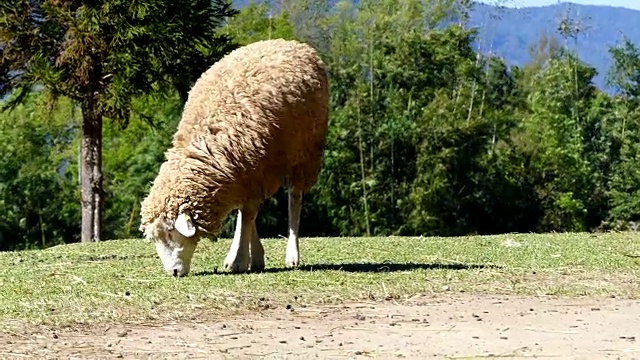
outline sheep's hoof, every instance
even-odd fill
[[[246,263],[242,263],[237,261],[235,262],[225,262],[224,267],[225,271],[233,273],[243,273],[248,272],[249,268],[248,264]]]
[[[260,272],[264,271],[265,267],[265,265],[264,258],[252,258],[251,262],[250,269],[252,272]]]
[[[298,259],[290,259],[285,262],[286,267],[289,268],[294,268],[292,269],[298,268],[300,264]]]
[[[285,258],[285,264],[287,268],[298,268],[300,264],[299,252],[295,251],[287,251]]]

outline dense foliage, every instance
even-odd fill
[[[610,50],[614,64],[606,76],[618,92],[611,96],[594,86],[595,69],[583,63],[571,48],[542,36],[526,66],[509,66],[503,59],[476,52],[473,45],[477,31],[465,21],[468,8],[443,0],[426,7],[419,0],[395,0],[339,1],[330,7],[325,1],[281,1],[277,9],[251,4],[230,20],[223,31],[241,44],[271,37],[293,38],[310,42],[320,50],[329,68],[332,88],[330,129],[322,174],[312,192],[306,196],[301,229],[302,236],[343,235],[444,235],[627,229],[640,219],[640,137],[640,52],[634,43],[624,38]],[[79,240],[78,161],[80,112],[69,102],[61,102],[57,108],[45,111],[43,96],[35,94],[11,113],[0,114],[0,250],[45,246]],[[138,237],[139,206],[159,168],[182,109],[184,98],[178,88],[169,99],[144,95],[134,99],[131,125],[122,131],[116,124],[104,124],[105,238]],[[286,191],[264,203],[258,230],[264,238],[286,235]],[[571,31],[560,34],[571,43]],[[153,119],[154,128],[142,120]],[[224,236],[232,229],[228,222]]]

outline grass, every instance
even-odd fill
[[[449,291],[506,294],[614,296],[628,298],[640,298],[640,243],[634,233],[613,233],[609,234],[512,234],[496,236],[445,238],[355,238],[301,239],[301,250],[304,266],[296,270],[283,269],[285,240],[265,239],[267,270],[263,273],[231,275],[212,271],[220,267],[229,245],[229,240],[203,241],[197,250],[190,275],[176,279],[165,274],[151,244],[141,240],[121,240],[87,244],[73,244],[42,250],[0,253],[0,268],[4,269],[0,282],[0,322],[6,324],[27,323],[64,325],[108,321],[134,321],[167,320],[198,317],[205,313],[233,311],[264,306],[278,306],[290,303],[329,303],[360,299],[403,299],[417,294]],[[520,246],[506,246],[516,241]]]

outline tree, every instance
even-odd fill
[[[225,29],[226,33],[233,37],[234,40],[240,44],[245,45],[257,41],[278,38],[291,39],[295,39],[294,29],[288,18],[288,14],[284,11],[272,17],[272,11],[266,2],[261,3],[257,3],[251,0],[248,5],[241,10],[234,18],[229,21]]]
[[[607,130],[612,137],[613,151],[608,158],[613,160],[612,173],[609,185],[609,192],[611,207],[608,220],[609,226],[615,229],[627,229],[629,222],[636,222],[640,220],[640,175],[637,169],[637,165],[640,158],[639,134],[640,127],[640,50],[628,38],[624,37],[621,43],[611,47],[609,51],[612,57],[613,63],[608,74],[608,83],[618,90],[618,94],[610,101],[613,108],[606,119],[612,123]]]
[[[106,174],[104,178],[105,198],[104,226],[103,233],[105,238],[129,238],[137,236],[140,222],[140,205],[145,196],[163,161],[165,152],[171,146],[172,134],[175,132],[181,118],[182,106],[179,96],[175,96],[159,98],[154,96],[145,96],[135,100],[132,105],[135,111],[130,124],[126,129],[122,130],[115,124],[106,123],[103,130],[104,158],[103,166]],[[142,116],[153,119],[154,126],[151,130],[144,122],[138,120]]]
[[[192,84],[205,69],[236,46],[227,35],[217,33],[223,19],[234,16],[237,12],[226,0],[151,0],[143,2],[70,0],[6,0],[0,6],[0,96],[12,94],[4,109],[12,109],[24,100],[26,95],[37,87],[43,87],[52,105],[61,96],[72,99],[81,109],[83,119],[82,130],[81,184],[82,188],[82,241],[100,241],[102,230],[103,195],[102,156],[102,126],[104,117],[126,128],[132,110],[131,103],[134,98],[151,92],[163,93],[170,89],[176,89],[184,102]]]
[[[566,53],[559,58],[548,61],[547,66],[534,77],[534,83],[527,100],[527,108],[531,111],[523,120],[519,138],[521,148],[531,156],[531,166],[536,175],[536,185],[538,196],[544,207],[544,213],[537,230],[542,231],[585,231],[592,225],[587,222],[590,208],[588,199],[594,195],[596,178],[592,176],[586,147],[592,135],[589,111],[595,96],[595,88],[592,81],[596,70],[583,64],[572,53]]]
[[[56,111],[48,111],[42,106],[43,96],[36,94],[26,97],[25,101],[12,112],[0,114],[0,251],[48,247],[68,241],[77,241],[77,230],[74,218],[79,215],[78,203],[67,201],[77,193],[70,164],[74,159],[66,156],[65,151],[72,146],[75,131],[68,125],[73,107],[69,100],[61,102]]]
[[[626,37],[624,37],[621,44],[612,47],[608,50],[613,60],[612,66],[607,76],[607,83],[618,89],[625,100],[634,103],[631,105],[637,105],[640,95],[640,50],[637,45],[632,42]]]

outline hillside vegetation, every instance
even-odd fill
[[[608,51],[609,48],[618,44],[626,37],[633,43],[640,43],[640,29],[637,25],[640,21],[640,11],[626,8],[601,5],[588,5],[578,4],[568,1],[561,1],[555,4],[535,7],[521,6],[522,2],[514,0],[488,0],[475,3],[468,13],[468,26],[478,29],[478,35],[473,48],[486,55],[493,54],[504,59],[507,65],[526,66],[532,59],[531,48],[536,46],[542,36],[552,38],[564,44],[565,40],[559,32],[563,20],[576,30],[573,38],[568,39],[567,45],[576,52],[581,60],[596,69],[597,74],[594,78],[594,84],[599,88],[611,92],[616,90],[607,84],[607,74],[614,61]],[[244,9],[251,1],[247,0],[233,0],[234,7]],[[340,2],[336,0],[327,1],[331,6]],[[264,0],[277,6],[279,2]],[[262,3],[265,1],[258,0],[254,3]],[[358,0],[352,2],[357,5]],[[452,19],[453,23],[458,19]]]
[[[263,39],[278,37],[308,41],[321,52],[331,77],[331,108],[330,125],[322,173],[312,192],[305,196],[301,227],[301,236],[455,236],[520,232],[585,232],[605,230],[635,230],[640,216],[640,175],[638,171],[640,122],[640,53],[634,41],[624,41],[606,49],[613,60],[610,69],[616,96],[598,90],[594,83],[597,70],[584,61],[569,45],[576,29],[568,26],[560,42],[541,37],[529,62],[510,67],[505,59],[475,51],[476,30],[466,16],[472,9],[450,6],[448,1],[434,2],[438,6],[425,7],[421,1],[372,0],[350,3],[283,1],[280,9],[270,11],[264,5],[249,5],[219,26],[220,41],[232,41],[240,45]],[[0,250],[39,248],[80,241],[80,201],[78,160],[82,114],[78,105],[61,95],[56,108],[47,108],[50,93],[34,92],[15,111],[0,113]],[[105,117],[103,147],[105,199],[104,235],[105,239],[139,238],[139,206],[158,170],[182,112],[185,82],[180,87],[160,94],[152,92],[132,98],[131,120],[125,130]],[[262,206],[258,227],[261,236],[276,238],[287,232],[287,194],[283,190]],[[232,225],[227,223],[221,236],[229,236]]]

